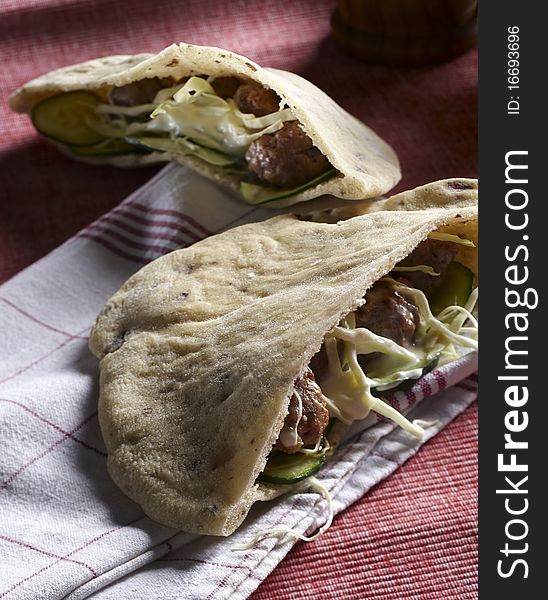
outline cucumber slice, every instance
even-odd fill
[[[59,94],[48,98],[40,102],[33,107],[31,118],[34,126],[41,134],[54,140],[72,146],[88,146],[96,144],[104,140],[105,136],[96,132],[88,126],[87,119],[95,114],[94,111],[96,106],[101,103],[101,99],[92,93],[84,91],[73,91]]]
[[[434,291],[430,299],[430,306],[434,316],[438,315],[442,310],[448,306],[456,305],[461,306],[465,305],[472,291],[474,277],[472,271],[459,262],[453,261],[448,267],[445,280],[442,286]]]
[[[379,390],[376,388],[372,388],[371,391],[373,395],[382,398],[389,396],[396,392],[400,391],[404,391],[411,388],[420,379],[435,368],[439,361],[439,357],[437,356],[424,366],[421,373],[420,377],[415,379],[408,379],[402,382],[396,386],[392,388],[385,390]]]
[[[300,186],[290,189],[283,189],[248,183],[244,181],[240,183],[240,192],[243,198],[248,204],[255,205],[259,205],[288,198],[302,192],[334,177],[339,172],[333,168],[327,171],[316,178]]]
[[[278,452],[270,455],[265,468],[263,472],[259,475],[258,480],[270,483],[281,484],[292,484],[300,481],[316,473],[321,467],[325,461],[325,456],[321,454],[308,455],[300,453],[288,454]]]
[[[111,156],[131,154],[142,153],[149,153],[151,150],[143,146],[138,145],[134,143],[129,143],[120,138],[113,138],[101,141],[97,144],[86,146],[71,146],[70,149],[73,154],[79,156]]]

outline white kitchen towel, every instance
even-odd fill
[[[233,551],[231,547],[276,524],[294,528],[299,532],[312,531],[326,519],[325,501],[312,492],[290,495],[256,507],[236,534],[226,539],[187,535],[155,523],[119,491],[106,473],[106,455],[97,420],[98,364],[87,348],[87,336],[102,305],[134,271],[152,259],[234,225],[272,216],[273,212],[241,204],[208,181],[179,166],[169,165],[135,194],[41,260],[0,287],[0,598],[19,599],[141,598],[246,598],[295,544],[289,535],[281,539],[266,538],[249,551]],[[418,450],[421,445],[469,405],[476,396],[476,382],[471,379],[463,383],[477,368],[475,353],[447,367],[433,371],[411,390],[395,394],[393,401],[398,409],[433,423],[420,443],[389,423],[368,419],[357,428],[318,477],[331,493],[335,513],[341,511]],[[153,562],[168,555],[178,560],[174,570],[169,560]]]

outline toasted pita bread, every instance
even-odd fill
[[[234,76],[244,81],[253,81],[276,91],[289,107],[315,145],[329,160],[339,175],[282,201],[276,202],[276,206],[292,204],[327,194],[346,199],[361,199],[375,197],[389,191],[401,178],[398,160],[392,148],[363,123],[345,111],[320,89],[305,79],[295,74],[277,69],[263,68],[249,59],[226,50],[181,43],[172,45],[158,54],[141,54],[130,56],[110,56],[55,70],[29,82],[17,90],[8,100],[14,111],[31,113],[36,103],[58,93],[77,90],[105,91],[114,86],[122,86],[142,79],[172,77],[177,80],[185,76],[205,74],[214,77]],[[164,152],[118,156],[77,158],[91,162],[107,163],[124,166],[175,159],[217,182],[224,187],[239,195],[240,177],[194,156],[171,155]]]
[[[254,502],[282,493],[282,486],[266,486],[256,482],[282,426],[295,380],[321,346],[325,335],[355,308],[373,283],[388,272],[435,229],[473,236],[477,226],[477,186],[473,180],[449,180],[400,194],[380,204],[372,204],[366,213],[335,224],[301,220],[293,215],[278,216],[263,222],[238,227],[157,259],[130,278],[106,304],[98,318],[90,339],[90,348],[101,360],[100,422],[109,454],[108,469],[116,483],[154,519],[181,530],[227,536],[239,526]],[[464,260],[475,270],[475,249],[463,248],[457,260]]]

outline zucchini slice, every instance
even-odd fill
[[[72,146],[88,146],[97,144],[106,138],[88,126],[88,119],[94,116],[96,106],[102,102],[98,96],[86,91],[74,91],[60,94],[44,99],[33,107],[31,118],[34,126],[41,134],[54,140]]]
[[[449,264],[446,274],[446,278],[442,286],[434,291],[430,299],[430,306],[434,316],[438,315],[444,308],[454,305],[463,306],[465,305],[472,291],[474,277],[472,271],[459,262],[454,261]]]
[[[270,483],[281,484],[292,484],[300,481],[316,473],[325,462],[325,455],[320,453],[311,455],[299,453],[291,454],[286,454],[281,452],[271,453],[263,472],[258,476],[258,480]]]

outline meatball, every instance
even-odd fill
[[[330,168],[330,164],[326,157],[313,144],[308,135],[304,132],[296,121],[285,122],[283,127],[272,134],[265,134],[253,142],[247,151],[245,156],[249,170],[260,180],[281,188],[290,188],[299,186],[319,176]]]
[[[110,93],[110,100],[113,104],[121,106],[134,106],[153,102],[156,95],[161,89],[174,85],[172,78],[147,78],[119,87],[113,87]]]
[[[366,303],[356,310],[356,326],[366,328],[376,334],[390,339],[402,346],[410,346],[420,319],[417,307],[392,288],[389,282],[380,280],[365,294]]]
[[[308,367],[301,376],[295,381],[293,393],[290,400],[289,411],[283,426],[282,432],[273,449],[288,453],[295,453],[303,446],[314,447],[320,439],[329,421],[329,413],[321,390],[316,381],[313,373]],[[297,428],[297,440],[295,444],[285,445],[286,440],[283,432],[294,432]],[[299,397],[301,402],[299,407]]]
[[[403,275],[405,279],[411,286],[421,290],[427,297],[437,288],[442,285],[445,278],[446,270],[456,254],[458,250],[458,244],[448,241],[444,241],[432,239],[426,239],[409,255],[406,258],[399,262],[397,266],[409,266],[426,265],[432,267],[435,272],[440,274],[437,276],[432,276],[420,271],[406,271]],[[393,275],[396,279],[403,274],[397,271]]]
[[[251,84],[242,84],[235,90],[234,97],[234,102],[241,112],[246,113],[251,113],[257,117],[266,115],[278,111],[279,107],[280,99],[274,90]]]
[[[236,91],[240,85],[240,81],[235,77],[219,77],[210,82],[218,96],[224,99],[231,98],[235,95]]]
[[[328,362],[327,355],[323,343],[320,349],[311,359],[309,364],[309,368],[316,374],[320,376],[326,372],[328,367]]]

